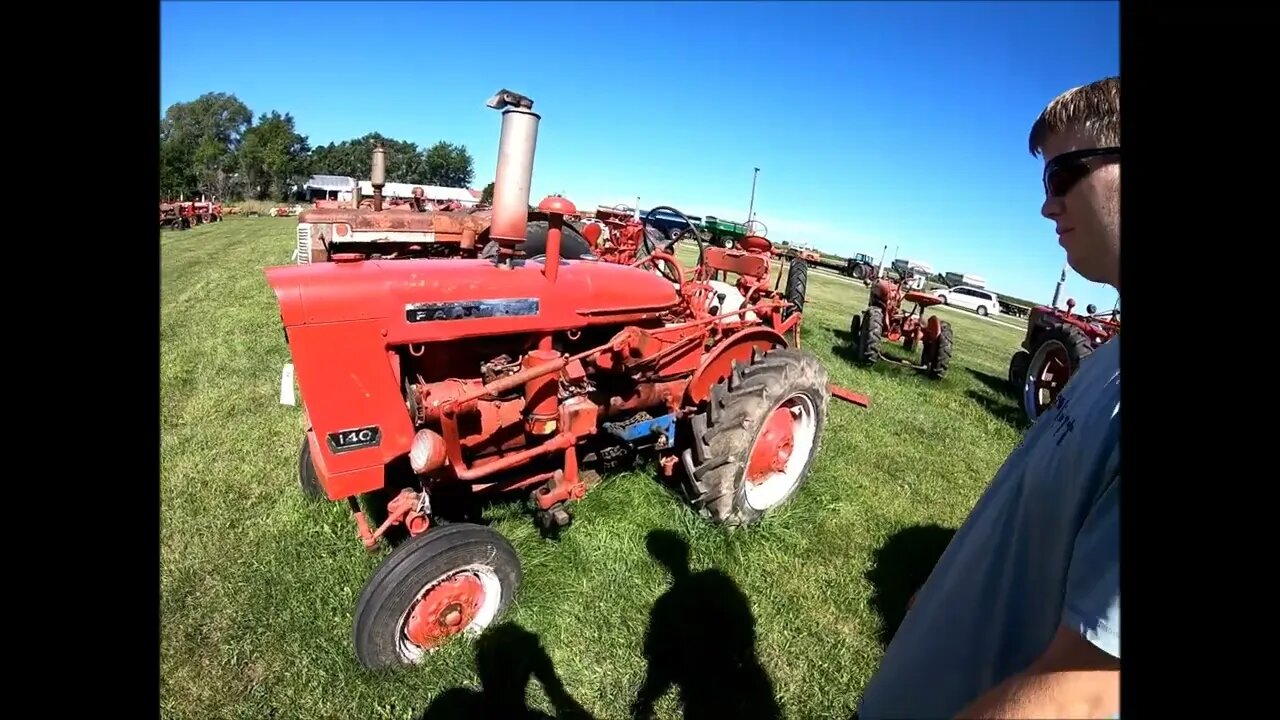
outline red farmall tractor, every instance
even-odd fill
[[[1033,422],[1051,405],[1084,359],[1119,332],[1120,324],[1118,307],[1108,312],[1099,313],[1094,305],[1087,306],[1085,315],[1074,314],[1075,300],[1068,298],[1066,311],[1046,306],[1036,306],[1030,311],[1027,331],[1020,349],[1011,357],[1008,371],[1010,384],[1020,391],[1023,409],[1028,419]]]
[[[949,369],[953,350],[953,330],[949,322],[940,320],[936,314],[925,318],[925,309],[941,302],[939,298],[921,291],[907,289],[915,276],[909,273],[896,280],[880,279],[871,285],[870,304],[864,312],[851,318],[850,332],[857,359],[867,363],[874,363],[881,360],[900,363],[924,372],[936,379],[944,378]],[[882,343],[887,342],[901,342],[905,350],[912,353],[918,345],[921,353],[919,363],[891,360],[882,356]],[[903,309],[903,303],[913,303],[910,309]]]
[[[814,356],[789,346],[784,335],[801,320],[788,301],[760,286],[768,259],[747,251],[699,252],[703,262],[687,278],[675,256],[660,247],[632,264],[562,257],[566,220],[577,211],[565,197],[549,197],[540,205],[547,224],[545,256],[519,257],[529,220],[528,202],[539,116],[525,96],[503,90],[487,103],[503,115],[490,235],[500,248],[493,258],[374,260],[358,254],[336,254],[328,262],[267,268],[267,281],[276,294],[292,362],[307,424],[299,461],[302,487],[351,507],[358,535],[371,551],[393,531],[406,536],[369,578],[354,613],[354,650],[363,666],[377,668],[416,664],[452,636],[477,633],[505,611],[521,584],[522,566],[513,546],[489,526],[456,520],[448,510],[453,498],[528,491],[538,524],[551,533],[571,523],[569,504],[585,495],[587,472],[642,450],[654,451],[671,484],[706,520],[727,525],[751,524],[792,496],[804,481],[817,453],[830,397],[826,372]],[[737,271],[755,279],[732,285],[701,280],[714,271]]]

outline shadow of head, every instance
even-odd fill
[[[690,552],[688,544],[676,533],[666,530],[653,530],[646,536],[646,547],[651,557],[666,568],[673,578],[681,578],[690,574]]]
[[[475,666],[480,684],[480,689],[454,688],[446,691],[436,698],[422,716],[422,720],[443,720],[451,718],[489,718],[509,720],[526,720],[550,718],[548,714],[529,708],[526,702],[527,687],[532,679],[538,680],[559,717],[586,718],[590,717],[567,693],[554,669],[553,664],[538,636],[516,624],[508,622],[488,628],[475,642]]]
[[[475,667],[482,687],[486,693],[510,701],[514,700],[523,704],[526,686],[532,677],[543,677],[547,675],[551,662],[537,635],[514,623],[503,623],[489,629],[478,637],[475,646]]]
[[[905,615],[908,599],[922,586],[957,531],[934,524],[908,527],[896,532],[874,553],[873,564],[865,575],[873,589],[871,605],[881,618],[880,642],[887,646]]]

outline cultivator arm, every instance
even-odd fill
[[[842,387],[829,382],[828,388],[834,397],[859,406],[864,408],[869,407],[870,401],[868,396]]]

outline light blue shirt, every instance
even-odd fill
[[[1118,335],[1087,357],[1049,410],[1029,429],[1019,447],[1007,459],[929,576],[886,651],[882,664],[866,689],[859,710],[861,720],[896,718],[949,718],[1009,676],[1026,668],[1046,647],[1059,626],[1065,624],[1114,657],[1120,657],[1119,525],[1120,497],[1120,339]]]

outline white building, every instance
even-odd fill
[[[356,184],[353,178],[344,176],[326,175],[312,175],[302,187],[306,200],[311,201],[317,199],[340,200],[350,200]]]
[[[353,177],[329,175],[312,175],[302,188],[307,200],[323,199],[343,201],[352,201],[354,192],[358,186],[362,197],[369,198],[374,194],[371,180],[356,181]],[[435,201],[456,200],[465,206],[472,206],[478,203],[482,192],[473,189],[391,182],[387,182],[383,188],[383,197],[388,198],[408,199],[412,197],[414,188],[419,186],[423,189],[426,199]]]

